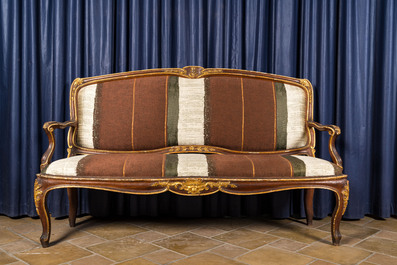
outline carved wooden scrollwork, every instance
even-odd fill
[[[169,152],[204,152],[202,153],[210,152],[214,152],[216,151],[215,148],[213,148],[206,146],[174,146],[168,149]]]
[[[345,212],[348,204],[349,196],[349,181],[347,181],[342,191],[342,194],[344,202],[342,213],[342,216]]]
[[[212,74],[222,73],[224,71],[221,69],[210,69],[212,68],[206,69],[205,68],[198,66],[187,66],[181,69],[167,69],[168,72],[175,73],[184,76],[188,78],[199,78],[203,76],[203,75]]]
[[[40,196],[41,198],[43,192],[42,191],[41,189],[42,185],[38,182],[37,178],[34,183],[34,200],[37,213],[39,213],[39,204]]]
[[[201,179],[193,179],[191,180],[187,180],[183,182],[180,181],[170,182],[167,181],[154,183],[153,186],[158,186],[165,187],[168,189],[172,188],[176,188],[182,191],[186,191],[188,194],[197,195],[201,193],[203,191],[208,190],[211,188],[217,188],[218,190],[223,187],[226,187],[237,188],[237,186],[233,184],[230,184],[230,181],[222,181],[218,182],[208,181],[204,181]]]

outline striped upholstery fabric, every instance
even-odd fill
[[[83,87],[78,92],[78,106],[77,111],[78,119],[77,144],[81,147],[106,150],[145,150],[177,145],[209,145],[244,151],[266,151],[292,149],[305,146],[307,142],[307,134],[305,126],[307,102],[307,96],[302,88],[287,84],[263,79],[234,76],[213,76],[208,78],[190,79],[173,76],[149,76],[138,78],[104,82]]]
[[[254,155],[232,154],[223,155],[213,154],[174,154],[144,153],[142,154],[116,154],[82,155],[58,160],[50,164],[42,173],[50,175],[75,176],[85,176],[132,177],[146,178],[161,177],[227,177],[250,178],[293,177],[327,176],[342,175],[341,169],[331,162],[317,158],[298,155]]]

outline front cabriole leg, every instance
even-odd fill
[[[35,181],[34,186],[34,198],[36,209],[37,212],[40,218],[42,225],[42,234],[40,238],[41,243],[43,248],[49,247],[49,243],[51,230],[51,223],[47,206],[46,202],[47,192],[43,187],[41,178],[40,180],[38,177]]]
[[[331,223],[332,243],[337,246],[340,245],[340,241],[342,237],[340,233],[340,224],[342,217],[345,212],[347,206],[349,195],[349,183],[346,179],[345,182],[343,186],[336,191],[335,190],[336,199],[336,203],[334,211],[332,217]]]

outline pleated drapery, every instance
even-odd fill
[[[40,158],[49,143],[41,127],[48,120],[63,121],[69,120],[69,87],[74,78],[149,68],[178,67],[193,65],[253,70],[310,79],[314,88],[315,120],[325,124],[338,124],[343,131],[337,145],[344,162],[344,170],[350,181],[350,199],[345,218],[362,218],[366,213],[385,218],[397,214],[397,133],[397,2],[393,0],[318,1],[314,0],[252,0],[246,1],[228,0],[118,0],[21,1],[3,0],[0,5],[0,214],[11,216],[36,215],[33,199],[33,186],[35,174],[39,172]],[[137,196],[82,190],[78,213],[143,215],[212,216],[270,215],[274,217],[304,216],[302,191],[285,192],[256,196],[236,196],[219,194],[203,197],[182,197],[168,193],[151,196]],[[335,197],[331,192],[318,190],[315,194],[314,212],[316,217],[323,217],[332,212]],[[50,192],[49,208],[54,216],[67,215],[67,198],[65,190]],[[57,147],[54,160],[65,156],[65,132],[60,131],[56,133]],[[328,136],[319,134],[317,156],[329,159],[327,147]]]

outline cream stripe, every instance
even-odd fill
[[[46,174],[52,175],[69,176],[77,176],[77,167],[80,160],[87,156],[88,155],[77,155],[79,156],[74,156],[67,158],[57,160],[50,164],[46,170]]]
[[[94,148],[93,134],[94,116],[95,102],[97,91],[97,84],[93,84],[85,87],[81,89],[78,93],[78,104],[77,108],[78,116],[77,139],[77,145],[87,148]]]
[[[178,145],[204,145],[204,99],[205,95],[204,82],[204,78],[196,79],[179,78],[179,107],[178,130]]]
[[[203,177],[208,176],[208,164],[207,160],[206,155],[202,154],[178,154],[178,165],[177,169],[178,175],[179,177],[190,176]]]
[[[276,92],[274,82],[272,82],[273,95],[274,113],[274,150],[277,150],[277,107]]]
[[[306,177],[319,176],[326,176],[335,175],[335,169],[331,162],[321,159],[313,157],[297,155],[291,155],[294,157],[304,162],[306,167]]]
[[[301,147],[306,145],[307,140],[305,127],[306,107],[306,96],[305,91],[301,88],[287,84],[283,84],[285,85],[287,100],[288,117],[287,128],[287,139],[286,148],[289,149]]]

